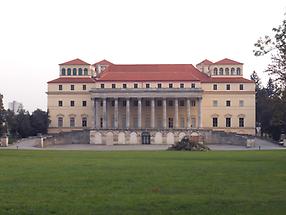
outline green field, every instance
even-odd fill
[[[286,151],[254,151],[232,152],[173,152],[167,151],[155,152],[105,152],[83,151],[42,151],[0,150],[0,214],[111,214],[160,214],[164,215],[171,214],[271,214],[286,214]]]

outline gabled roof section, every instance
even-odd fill
[[[93,78],[89,77],[61,77],[59,78],[58,78],[48,82],[48,84],[53,83],[95,83],[95,80]]]
[[[75,59],[70,61],[68,61],[64,63],[58,64],[61,65],[90,65],[90,64],[78,58]]]
[[[211,65],[214,63],[210,61],[211,60],[206,59],[201,62],[196,65],[198,65],[202,64],[207,65]]]
[[[103,60],[102,60],[93,64],[93,66],[98,65],[96,64],[107,65],[113,65],[113,63],[109,62],[109,61],[105,59]]]
[[[244,64],[227,58],[225,58],[221,60],[214,63],[212,64],[217,65],[238,65],[239,64],[240,65]]]
[[[145,64],[123,65],[113,65],[115,64],[109,66],[107,70],[103,72],[97,80],[100,81],[123,81],[121,82],[128,81],[200,81],[208,78],[208,76],[202,73],[198,70],[191,64]]]

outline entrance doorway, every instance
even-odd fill
[[[150,133],[148,132],[142,132],[141,136],[142,138],[142,144],[150,144],[151,142]]]

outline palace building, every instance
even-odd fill
[[[55,133],[82,130],[90,130],[90,142],[97,144],[111,144],[172,143],[190,132],[207,130],[231,132],[251,135],[255,135],[255,85],[253,81],[243,78],[243,64],[227,58],[216,62],[205,60],[194,66],[190,64],[114,64],[106,60],[91,64],[85,62],[79,59],[72,60],[59,65],[59,78],[48,82],[48,108],[51,122],[49,128],[49,133]]]

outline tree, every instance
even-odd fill
[[[5,110],[3,106],[3,96],[4,95],[0,94],[0,138],[3,134],[4,132],[5,134],[5,129],[4,125],[5,119]]]
[[[254,44],[256,49],[254,51],[255,56],[260,56],[268,54],[271,54],[271,65],[270,63],[265,71],[267,72],[275,78],[274,81],[276,81],[284,86],[285,86],[286,82],[286,19],[282,20],[282,24],[277,27],[272,29],[274,36],[264,36],[264,38],[259,38],[257,42]]]
[[[49,124],[49,120],[48,113],[39,109],[38,109],[34,111],[31,116],[31,124],[33,131],[33,135],[37,135],[38,133],[45,134],[47,133],[48,128]]]
[[[16,122],[17,124],[16,128],[18,133],[20,137],[25,138],[32,135],[33,133],[33,129],[31,125],[30,118],[30,114],[24,110],[22,110],[16,115],[15,116]]]

